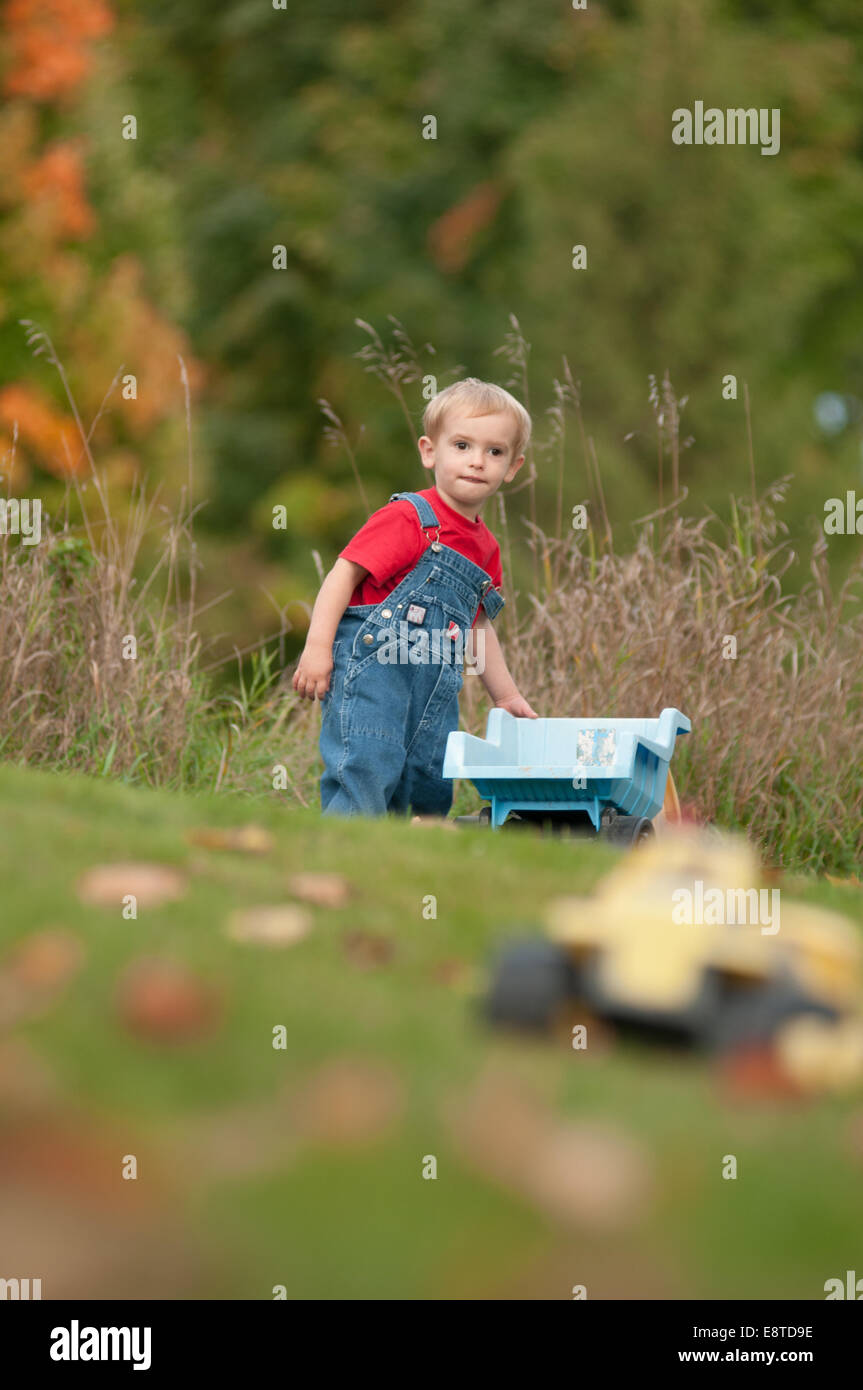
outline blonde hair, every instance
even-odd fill
[[[426,407],[423,416],[423,432],[435,443],[444,424],[445,416],[450,410],[465,406],[467,414],[471,417],[506,411],[515,417],[516,429],[513,458],[518,458],[524,453],[531,437],[532,423],[529,413],[514,396],[500,386],[470,377],[446,387],[433,397]]]

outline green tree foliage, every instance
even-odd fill
[[[747,476],[741,383],[750,382],[759,468],[765,477],[796,469],[820,478],[831,462],[811,423],[815,392],[859,388],[859,279],[863,242],[863,181],[859,159],[862,99],[855,60],[863,37],[863,20],[850,0],[793,4],[679,0],[589,5],[583,12],[543,0],[526,10],[520,0],[421,0],[410,6],[373,0],[332,0],[303,10],[205,0],[161,0],[129,22],[133,80],[152,105],[154,137],[141,153],[175,175],[181,187],[193,342],[213,368],[204,409],[218,490],[210,521],[231,528],[316,466],[363,510],[345,457],[325,448],[317,398],[331,399],[360,446],[360,466],[375,506],[392,486],[417,486],[423,479],[403,416],[350,358],[364,340],[353,322],[397,316],[418,344],[435,344],[422,369],[443,376],[451,367],[504,380],[507,368],[493,353],[514,311],[531,341],[535,416],[551,403],[550,384],[565,352],[583,386],[584,404],[618,515],[653,501],[655,466],[646,378],[668,367],[679,392],[690,396],[683,425],[700,446],[686,456],[685,481],[713,501]],[[678,147],[671,142],[671,112],[694,103],[781,109],[781,152],[772,158],[755,147]],[[316,506],[320,543],[333,551],[346,531],[343,508]],[[729,371],[739,377],[741,401],[723,402],[720,379]],[[423,403],[418,382],[408,389],[417,434]],[[308,551],[308,524],[298,522],[287,537]],[[587,270],[571,269],[571,247],[587,246]],[[587,485],[574,459],[569,484],[580,498]],[[287,269],[273,270],[272,246],[287,247]],[[437,118],[437,139],[422,139],[423,119]]]

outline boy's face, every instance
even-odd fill
[[[434,471],[436,488],[446,502],[457,512],[472,519],[476,517],[487,499],[504,483],[512,480],[524,462],[524,455],[514,457],[515,419],[509,411],[478,416],[466,416],[450,412],[445,416],[436,443],[425,435],[418,440],[423,466]]]

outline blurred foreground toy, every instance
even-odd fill
[[[602,880],[593,898],[555,898],[546,910],[547,936],[506,947],[496,962],[485,1012],[494,1023],[546,1031],[562,1023],[597,1019],[665,1041],[676,1041],[724,1054],[741,1047],[774,1045],[784,1067],[804,1089],[852,1084],[863,1077],[863,949],[853,924],[835,912],[788,901],[777,889],[765,889],[756,857],[745,840],[687,827],[670,827],[665,837],[638,848]]]
[[[443,777],[469,779],[491,804],[475,816],[456,817],[458,823],[488,824],[494,830],[504,825],[539,824],[594,835],[618,845],[632,845],[653,835],[652,820],[663,806],[670,763],[678,735],[690,731],[690,720],[675,708],[665,708],[658,719],[524,719],[497,708],[489,712],[485,740],[460,731],[449,733],[443,767]]]

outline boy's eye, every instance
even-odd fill
[[[455,447],[460,450],[464,448],[468,448],[469,446],[466,441],[456,441]],[[499,455],[505,452],[498,446],[491,446],[493,454]]]

